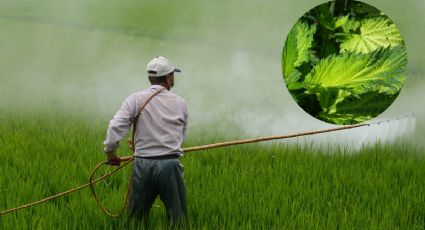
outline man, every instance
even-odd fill
[[[148,63],[147,68],[148,75],[151,86],[147,89],[132,94],[124,101],[120,109],[110,122],[106,137],[104,150],[110,165],[120,165],[121,160],[115,153],[120,140],[126,135],[132,124],[136,123],[134,137],[134,161],[130,195],[128,205],[131,216],[146,218],[155,199],[159,195],[166,208],[167,219],[174,223],[181,223],[186,221],[187,214],[186,195],[183,177],[183,167],[178,158],[183,155],[181,145],[186,136],[187,128],[187,110],[185,101],[169,90],[174,86],[174,72],[182,72],[164,57],[157,57]],[[145,106],[141,113],[140,108]]]

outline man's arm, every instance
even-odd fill
[[[136,113],[136,109],[135,104],[134,97],[130,96],[123,103],[121,107],[118,111],[110,121],[105,141],[103,142],[105,146],[103,151],[106,153],[108,160],[112,159],[117,157],[115,152],[119,145],[119,141],[125,136],[130,128]]]
[[[186,138],[187,136],[187,129],[188,119],[188,115],[186,103],[184,105],[184,120],[183,135],[183,142]]]

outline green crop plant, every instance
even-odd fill
[[[318,119],[335,124],[352,124],[359,123],[369,120],[383,112],[397,97],[405,81],[407,73],[407,56],[405,46],[402,38],[394,23],[385,15],[376,9],[363,3],[355,1],[337,2],[323,4],[311,10],[299,19],[288,35],[283,49],[282,70],[287,87],[296,102],[307,112]]]
[[[185,154],[181,161],[184,166],[187,191],[190,229],[309,229],[316,226],[320,229],[379,229],[388,228],[425,229],[425,156],[423,150],[404,142],[387,145],[366,146],[355,154],[344,148],[331,148],[274,142],[266,145],[252,144],[213,149]],[[94,166],[105,158],[101,150],[108,116],[84,117],[76,111],[62,111],[57,107],[28,112],[0,110],[0,133],[8,133],[0,138],[0,211],[44,198],[87,182],[89,174]],[[128,213],[117,219],[112,219],[103,214],[88,189],[46,203],[0,217],[0,229],[166,229],[165,208],[158,198],[150,214],[148,225],[144,228],[143,222],[128,218]],[[115,213],[122,206],[132,166],[126,166],[123,170],[109,178],[107,182],[100,182],[94,186],[103,203]],[[184,147],[214,142],[221,137],[212,126],[208,131],[192,129]],[[131,154],[123,143],[118,152],[122,156]],[[97,177],[113,169],[102,168]],[[235,136],[228,139],[239,138]]]

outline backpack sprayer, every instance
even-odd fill
[[[239,140],[223,142],[185,148],[182,149],[184,153],[222,147],[236,145],[268,141],[285,139],[304,136],[310,136],[325,133],[330,133],[345,130],[354,129],[359,130],[369,128],[375,125],[381,126],[384,129],[391,129],[399,132],[403,135],[414,129],[415,125],[415,114],[409,114],[395,118],[377,121],[370,123],[359,124],[319,130],[296,133],[285,135],[262,137]],[[123,208],[116,214],[112,213],[102,204],[95,191],[93,185],[98,182],[104,180],[118,171],[133,161],[134,157],[133,156],[121,157],[122,164],[110,172],[103,175],[98,178],[94,179],[94,176],[100,167],[108,164],[108,161],[104,161],[95,166],[89,178],[89,182],[80,186],[45,198],[38,201],[23,205],[18,207],[0,211],[0,216],[23,209],[38,205],[57,198],[76,192],[85,188],[90,187],[92,193],[102,211],[107,215],[111,217],[119,217],[124,212],[129,196],[129,189],[127,191]],[[359,143],[364,143],[367,138],[375,139],[379,139],[382,129],[363,136]],[[136,117],[138,118],[145,107],[151,100],[156,95],[162,91],[162,89],[152,94],[140,109]],[[133,124],[133,135],[132,140],[129,140],[129,148],[134,151],[134,139],[137,122],[137,118],[136,120]],[[389,123],[396,123],[397,125],[396,130],[392,127],[389,127]],[[396,138],[395,134],[392,136],[386,139],[392,140]],[[396,133],[398,132],[387,132],[389,133]],[[129,187],[130,189],[130,179],[129,181]]]

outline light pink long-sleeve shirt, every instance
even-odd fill
[[[146,106],[139,117],[136,128],[135,137],[135,156],[147,157],[158,156],[173,154],[182,155],[181,145],[186,136],[187,130],[187,109],[185,100],[173,93],[165,89],[155,96],[152,99]],[[120,141],[127,133],[131,127],[139,109],[143,106],[150,96],[164,87],[159,85],[153,85],[146,89],[135,93],[126,98],[121,107],[110,122],[106,138],[104,142],[105,147],[104,152],[112,152],[116,150]]]

